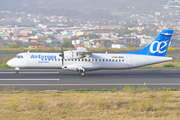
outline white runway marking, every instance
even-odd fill
[[[110,85],[114,86],[127,85],[144,85],[144,83],[141,83],[137,84],[0,84],[0,86],[64,86],[62,85],[67,86],[112,86]],[[154,83],[150,84],[152,83],[147,84],[146,82],[146,85],[151,85],[155,86],[162,85],[180,85],[180,83],[166,83],[160,84],[162,83],[156,83],[156,84]]]
[[[28,74],[42,74],[55,73],[59,74],[59,72],[19,72],[19,74],[23,74],[21,73],[25,74],[23,73]],[[11,73],[15,74],[15,72],[0,72],[0,74],[7,74]]]
[[[0,79],[0,81],[15,81],[13,80],[17,81],[21,80],[19,81],[29,81],[27,80],[32,81],[36,81],[34,80],[39,81],[59,81],[61,79]]]

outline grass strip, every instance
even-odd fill
[[[133,119],[137,120],[142,119],[150,120],[169,119],[179,119],[180,115],[180,106],[179,108],[180,103],[179,98],[180,100],[179,90],[172,88],[165,88],[154,90],[149,89],[145,86],[140,86],[137,88],[130,86],[125,86],[122,91],[110,92],[106,92],[112,89],[99,89],[99,91],[105,91],[103,92],[96,92],[80,93],[77,91],[95,91],[93,90],[83,89],[71,91],[63,92],[42,92],[21,90],[17,91],[12,91],[15,89],[5,88],[0,94],[0,113],[1,111],[0,118],[3,119],[10,120],[14,119],[23,120],[23,119],[30,120],[40,120],[38,119],[47,120],[55,119],[72,120],[78,119],[88,120],[92,120],[96,119],[101,120],[121,119],[126,120]]]

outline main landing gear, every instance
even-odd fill
[[[85,69],[81,69],[80,68],[79,73],[82,77],[85,77],[86,73],[85,74]]]
[[[19,68],[15,68],[15,74],[18,74],[19,72]]]
[[[85,77],[86,73],[84,72],[79,72],[79,74],[83,77]]]

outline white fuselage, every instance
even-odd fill
[[[145,55],[125,54],[102,54],[93,53],[93,55],[89,57],[79,58],[73,59],[75,58],[70,59],[66,58],[64,59],[64,63],[65,69],[70,70],[75,70],[79,68],[83,68],[87,71],[105,69],[129,69],[143,66],[157,63],[164,62],[172,60],[173,59],[169,57],[165,57],[151,56]],[[18,58],[14,58],[7,62],[8,65],[12,67],[19,68],[36,68],[34,69],[42,68],[61,69],[62,67],[62,57],[59,56],[59,53],[21,53],[17,55],[21,57]]]

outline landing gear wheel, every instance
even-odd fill
[[[80,72],[80,75],[83,77],[85,77],[86,73],[84,72]]]
[[[18,74],[20,69],[19,68],[15,68],[15,74]]]
[[[20,71],[15,71],[16,74],[20,73],[18,72]]]

